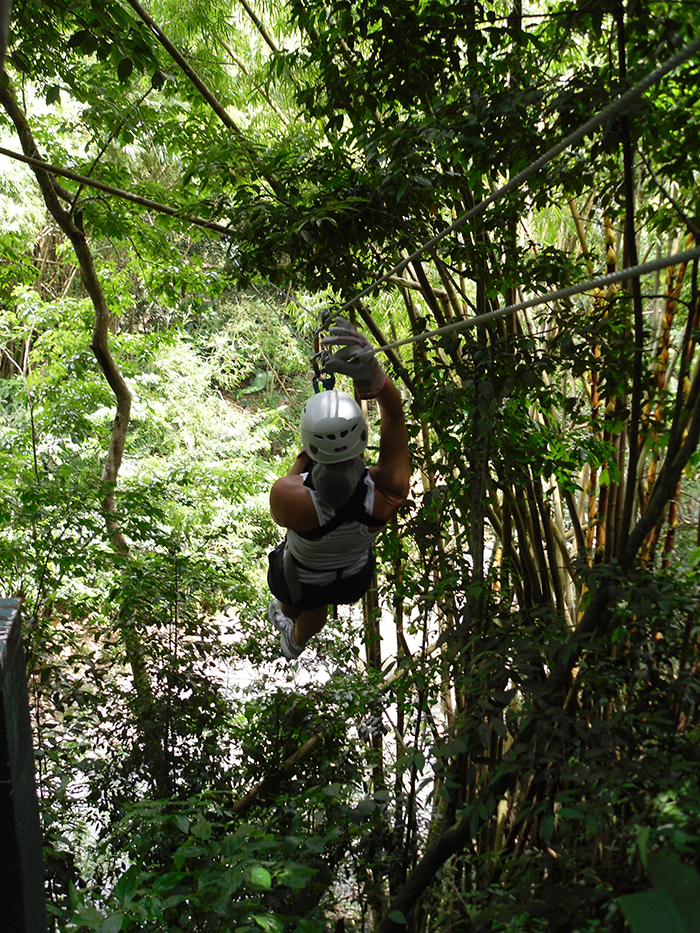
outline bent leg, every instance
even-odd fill
[[[293,633],[293,639],[297,646],[301,648],[305,647],[308,641],[324,627],[327,619],[328,606],[323,606],[310,610],[296,610],[284,603],[280,603],[281,610],[287,617],[295,621]]]

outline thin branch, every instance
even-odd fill
[[[576,203],[572,195],[568,200],[569,207],[572,215],[579,240],[582,254],[585,259],[588,269],[589,275],[593,275],[593,265],[588,246],[586,233],[584,229]]]
[[[248,0],[238,0],[244,9],[260,34],[266,43],[274,53],[279,53],[279,48],[268,32],[260,19],[247,1]]]
[[[236,134],[243,147],[246,156],[254,172],[258,173],[258,155],[253,145],[247,138],[242,130],[189,63],[163,31],[152,18],[136,0],[127,0],[137,14],[152,31],[154,35],[224,124]],[[260,174],[277,196],[284,199],[283,187],[272,177]]]
[[[107,137],[104,141],[98,153],[94,158],[88,171],[88,177],[90,177],[100,160],[107,150],[110,144],[114,140],[125,124],[128,118],[129,113],[137,109],[144,100],[153,92],[154,88],[150,86],[145,93],[140,98],[124,115],[120,122]],[[72,204],[73,208],[81,193],[81,188],[79,188],[74,197]]]
[[[412,279],[404,278],[400,276],[390,276],[387,280],[388,283],[398,285],[399,287],[406,288],[423,293],[424,289],[423,285]],[[431,291],[439,298],[447,297],[447,292],[443,290],[432,288]]]
[[[650,175],[652,180],[663,196],[671,205],[674,209],[696,241],[700,238],[700,231],[697,226],[665,187],[656,174],[651,164],[640,147],[638,146],[636,150]]]
[[[23,355],[23,363],[21,367],[18,363],[4,346],[2,351],[11,365],[15,368],[20,377],[22,378],[27,396],[27,403],[29,412],[32,447],[33,467],[35,479],[38,483],[39,479],[36,432],[34,414],[34,406],[28,378],[29,352],[31,340],[31,336],[28,336],[25,342],[25,349]]]
[[[218,223],[183,213],[183,208],[176,208],[90,178],[86,176],[46,162],[39,157],[38,149],[33,155],[23,154],[0,147],[0,154],[22,162],[50,176],[58,176],[70,179],[81,185],[95,189],[154,211],[180,220],[186,223],[208,229],[225,236],[231,236],[230,229]],[[73,193],[54,184],[53,189],[66,203],[72,203],[74,199]]]
[[[129,4],[148,27],[157,39],[225,125],[236,133],[243,142],[247,143],[244,133],[227,111],[185,58],[152,18],[136,0],[128,0]]]
[[[277,771],[268,775],[255,785],[234,803],[231,809],[232,814],[240,815],[246,811],[257,799],[266,788],[282,773],[291,773],[299,762],[303,761],[325,737],[327,730],[322,730],[313,735],[290,756],[285,760]],[[383,682],[378,688],[380,695],[389,691],[392,687],[406,672],[407,667],[398,667],[392,673],[385,675]],[[437,642],[424,647],[422,654],[424,659],[432,655],[438,648]]]
[[[252,788],[232,806],[230,812],[236,815],[241,815],[255,802],[264,790],[272,783],[279,773],[267,776]],[[306,758],[324,738],[325,732],[320,732],[315,734],[285,761],[281,764],[280,773],[291,773],[297,764]]]
[[[233,61],[246,77],[251,77],[251,72],[245,63],[235,52],[228,42],[220,36],[218,40],[224,49]],[[257,92],[261,94],[267,103],[282,121],[285,126],[289,126],[289,120],[283,112],[268,94],[262,85],[255,83],[254,87]]]

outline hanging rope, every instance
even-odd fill
[[[667,75],[700,51],[700,38],[697,38],[619,97],[608,106],[578,128],[498,189],[433,237],[347,302],[335,314],[342,315],[379,286],[401,272],[411,263],[446,237],[457,231],[469,221],[483,214],[490,205],[516,189],[564,151],[582,140],[605,122],[611,120],[625,110],[645,92]]]

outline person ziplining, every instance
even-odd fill
[[[297,659],[311,638],[325,626],[329,605],[348,605],[360,600],[371,584],[375,564],[373,544],[383,527],[394,517],[408,496],[410,472],[407,433],[401,393],[376,360],[370,342],[345,320],[340,317],[320,344],[325,347],[341,347],[325,363],[326,372],[351,376],[359,399],[376,399],[380,410],[380,436],[378,464],[367,468],[362,457],[368,442],[367,425],[359,403],[348,394],[334,389],[319,392],[307,400],[301,412],[300,430],[303,447],[289,473],[275,481],[270,492],[270,509],[273,520],[287,531],[285,539],[269,554],[268,584],[274,597],[268,607],[268,617],[280,634],[281,653],[289,660]]]

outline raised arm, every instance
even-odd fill
[[[376,486],[387,499],[397,508],[405,501],[409,491],[410,469],[408,450],[408,438],[402,400],[399,390],[391,380],[387,379],[383,389],[377,397],[380,413],[380,432],[379,459],[377,465],[370,470]]]
[[[306,471],[306,467],[309,462],[309,457],[306,451],[303,448],[298,454],[288,474],[289,476],[300,475]]]
[[[353,380],[357,394],[364,399],[377,399],[380,411],[380,443],[379,462],[370,471],[378,491],[384,497],[386,508],[380,510],[384,519],[391,517],[405,500],[409,490],[410,469],[408,453],[408,440],[402,400],[399,390],[386,375],[373,353],[370,342],[345,320],[338,318],[330,331],[330,336],[321,340],[324,347],[337,346],[342,347],[326,363],[327,370],[350,376]]]

